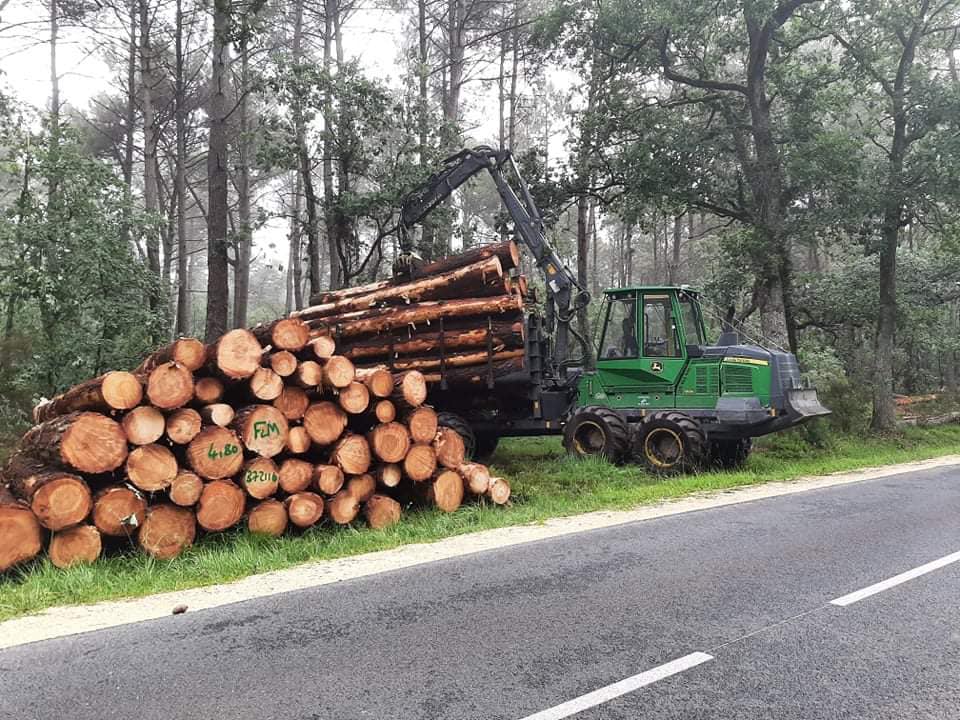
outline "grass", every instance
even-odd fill
[[[620,509],[694,493],[929,458],[960,452],[960,425],[909,429],[894,438],[839,438],[826,447],[810,447],[796,431],[762,441],[743,470],[735,472],[710,472],[661,480],[648,475],[636,467],[616,467],[601,461],[575,461],[565,456],[557,438],[505,440],[492,461],[496,471],[510,479],[514,491],[513,504],[504,508],[470,504],[451,515],[431,510],[412,511],[399,525],[378,532],[362,527],[331,528],[324,526],[280,539],[256,537],[241,530],[208,536],[175,561],[159,562],[133,551],[112,554],[93,565],[62,571],[43,558],[0,579],[0,621],[53,606],[133,597],[224,582],[309,561],[349,556],[486,529],[521,524],[602,509]]]

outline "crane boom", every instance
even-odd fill
[[[579,286],[574,276],[561,260],[547,239],[542,218],[529,190],[509,150],[496,150],[487,146],[480,146],[470,149],[466,149],[444,160],[444,167],[406,197],[401,208],[399,230],[401,252],[406,261],[398,264],[409,267],[412,254],[409,231],[468,180],[485,170],[491,175],[502,202],[514,224],[516,233],[533,256],[538,267],[544,274],[547,291],[546,325],[551,333],[556,326],[554,341],[554,356],[559,364],[566,360],[569,348],[570,323],[577,310],[589,303],[590,295]],[[504,168],[518,185],[519,193],[512,187]]]

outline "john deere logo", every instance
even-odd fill
[[[661,372],[663,368],[662,363],[658,361],[651,362],[651,371],[657,373]]]

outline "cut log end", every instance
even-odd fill
[[[382,495],[374,495],[368,499],[364,505],[363,512],[366,520],[370,527],[376,529],[386,528],[399,522],[401,518],[401,506],[397,501],[389,497]]]
[[[126,477],[138,489],[148,492],[153,492],[163,490],[169,487],[179,470],[176,458],[168,448],[157,444],[138,446],[129,455],[126,465]]]
[[[245,494],[235,483],[225,480],[216,480],[205,484],[198,503],[196,515],[197,523],[205,530],[214,532],[228,529],[239,523],[243,516],[245,508]]]
[[[199,412],[191,408],[180,408],[169,415],[166,420],[166,433],[171,442],[180,445],[188,444],[202,429],[202,419]]]
[[[394,380],[393,373],[385,368],[368,368],[366,369],[357,369],[356,374],[357,380],[363,382],[374,397],[381,398],[389,398],[392,394],[394,390]]]
[[[145,445],[154,443],[162,437],[166,426],[166,421],[162,413],[152,406],[140,406],[133,409],[122,418],[122,427],[129,442],[135,445]]]
[[[344,485],[345,479],[343,471],[336,465],[319,464],[313,469],[314,485],[317,491],[325,495],[332,495],[340,491]]]
[[[139,532],[138,540],[142,549],[154,558],[165,560],[175,558],[194,542],[196,535],[196,520],[192,510],[169,504],[152,505],[147,511],[147,515]]]
[[[344,388],[354,381],[356,370],[352,361],[347,358],[342,356],[335,355],[328,358],[323,368],[323,382],[328,386],[334,388]]]
[[[387,463],[398,463],[403,461],[409,451],[411,443],[411,437],[407,427],[401,423],[393,422],[378,424],[369,432],[369,444],[374,455],[379,459]]]
[[[106,488],[97,493],[92,516],[94,524],[102,534],[115,537],[133,537],[146,519],[147,503],[143,496],[137,491],[126,486],[119,485]]]
[[[312,441],[306,429],[301,426],[295,426],[289,428],[287,440],[287,450],[293,454],[302,454],[308,452],[312,445]]]
[[[51,539],[48,551],[51,562],[57,567],[61,569],[83,564],[91,564],[99,558],[102,550],[102,544],[100,532],[93,525],[79,525],[54,533]]]
[[[406,407],[415,408],[420,406],[426,401],[428,389],[427,383],[423,374],[418,371],[414,370],[403,373],[395,381],[395,387],[394,398],[399,402],[403,403]]]
[[[410,430],[410,434],[414,442],[423,443],[429,443],[433,442],[437,434],[438,428],[438,419],[436,411],[432,408],[427,406],[420,406],[411,411],[406,418],[406,424]]]
[[[283,389],[279,396],[273,401],[273,405],[289,420],[298,420],[302,418],[310,404],[309,398],[306,392],[300,388],[287,385]]]
[[[376,403],[374,410],[375,418],[381,423],[388,423],[393,421],[396,417],[396,406],[389,400],[381,400]]]
[[[332,337],[328,336],[320,336],[310,342],[315,357],[322,360],[327,360],[335,354],[336,350],[336,343]]]
[[[202,407],[199,412],[203,422],[208,425],[214,425],[222,427],[227,427],[232,423],[235,416],[235,411],[233,407],[226,403],[213,403]]]
[[[485,495],[490,486],[491,482],[491,477],[486,466],[478,463],[463,463],[457,470],[462,477],[466,487],[469,492],[474,495]]]
[[[360,501],[352,494],[346,490],[342,490],[327,501],[327,512],[330,518],[335,524],[346,525],[352,522],[358,515],[360,508]]]
[[[279,397],[283,391],[284,385],[282,377],[270,368],[261,367],[257,369],[249,381],[250,393],[257,399],[265,401],[272,401]]]
[[[192,507],[198,502],[202,493],[204,485],[202,479],[193,472],[181,470],[171,482],[168,492],[170,500],[175,504],[182,507]]]
[[[238,434],[244,446],[248,450],[264,457],[274,457],[285,449],[289,428],[287,420],[278,409],[270,405],[254,405],[238,410],[231,426]]]
[[[321,496],[311,492],[302,492],[290,496],[284,502],[289,518],[290,523],[300,528],[307,528],[313,526],[322,518],[324,510],[324,501]]]
[[[319,445],[330,445],[340,437],[347,425],[347,415],[337,404],[327,401],[322,401],[310,405],[305,412],[303,418],[303,426],[307,431],[312,441]]]
[[[89,487],[85,481],[78,476],[54,471],[42,474],[33,479],[30,501],[31,510],[43,526],[52,531],[58,531],[79,523],[86,519],[93,507],[93,498]]]
[[[286,318],[278,321],[273,324],[270,335],[270,341],[273,346],[282,350],[298,351],[304,348],[310,340],[309,327],[301,320],[293,318]]]
[[[369,500],[376,493],[376,481],[372,475],[365,473],[364,474],[352,476],[348,480],[345,487],[346,491],[353,495],[361,504]]]
[[[194,390],[194,394],[197,401],[202,404],[209,404],[218,402],[223,396],[225,389],[223,382],[217,378],[211,377],[204,377],[198,379],[195,384]]]
[[[429,485],[428,496],[431,502],[439,509],[445,512],[454,512],[460,507],[464,496],[464,485],[461,476],[453,470],[443,470],[436,475]]]
[[[293,375],[293,381],[303,388],[314,388],[320,385],[323,381],[324,373],[322,365],[316,361],[312,360],[305,360],[299,363]]]
[[[79,412],[58,417],[31,429],[21,440],[21,450],[27,454],[47,461],[56,466],[63,466],[83,473],[98,474],[115,470],[123,464],[127,456],[127,438],[120,424],[110,418],[96,412]]]
[[[4,488],[0,485],[0,574],[19,564],[27,562],[37,556],[42,548],[42,532],[40,524],[32,511],[24,504],[19,502]]]
[[[212,347],[208,354],[211,363],[216,370],[228,379],[239,380],[251,377],[261,365],[262,347],[260,343],[250,331],[243,329],[235,329],[224,334]]]
[[[448,427],[439,427],[433,444],[437,455],[438,463],[448,469],[457,470],[465,461],[466,452],[464,440],[456,431]]]
[[[186,455],[190,468],[202,478],[210,480],[221,479],[235,476],[240,470],[243,464],[243,455],[241,443],[237,435],[231,429],[212,426],[204,429],[188,446]]]
[[[494,503],[498,505],[505,505],[509,501],[511,494],[511,489],[509,483],[502,478],[491,478],[491,482],[486,494],[489,499]]]
[[[363,474],[369,469],[372,459],[368,441],[361,435],[348,434],[341,438],[337,443],[331,455],[331,462],[336,465],[346,474],[350,475]]]
[[[132,373],[120,371],[107,372],[102,378],[101,389],[105,404],[116,410],[129,410],[139,405],[143,396],[143,387],[139,379]]]
[[[150,373],[147,380],[146,394],[151,404],[160,409],[169,410],[181,407],[190,401],[194,396],[195,387],[192,373],[185,367],[175,362],[169,362],[159,366]]]
[[[382,463],[377,467],[376,471],[378,482],[383,486],[387,488],[393,488],[399,486],[402,480],[402,470],[400,465],[393,463]]]
[[[282,377],[289,377],[294,373],[297,367],[298,363],[296,356],[292,353],[286,350],[282,350],[271,353],[269,357],[270,368],[278,375]]]
[[[425,444],[414,444],[408,452],[403,462],[403,470],[407,477],[416,482],[421,482],[431,478],[436,468],[436,455],[431,445]]]
[[[278,473],[278,483],[281,490],[289,495],[308,490],[314,477],[314,466],[305,460],[294,458],[288,458],[280,465]]]
[[[265,499],[275,494],[279,486],[279,469],[273,461],[264,457],[258,457],[247,462],[241,476],[241,484],[248,495],[259,500]]]
[[[340,391],[338,395],[338,401],[340,405],[348,414],[357,415],[362,413],[368,408],[370,399],[370,393],[368,389],[364,384],[354,381]]]
[[[285,532],[289,521],[286,508],[282,502],[271,499],[260,502],[250,510],[247,519],[247,525],[250,533],[279,537]]]

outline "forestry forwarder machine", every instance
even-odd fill
[[[462,386],[448,389],[443,381],[431,388],[430,400],[440,412],[440,422],[464,434],[469,454],[477,458],[492,454],[500,437],[562,434],[566,451],[579,456],[601,455],[614,462],[638,461],[660,474],[711,466],[732,469],[745,463],[754,437],[776,432],[829,413],[818,401],[816,390],[802,385],[797,360],[792,353],[741,343],[738,333],[725,330],[715,344],[707,343],[699,293],[685,286],[639,286],[605,290],[595,367],[582,368],[568,358],[569,336],[575,336],[588,358],[587,343],[569,324],[591,299],[549,244],[540,213],[509,151],[482,146],[464,150],[444,161],[443,167],[404,199],[398,227],[401,254],[394,269],[397,276],[415,276],[417,260],[411,251],[410,230],[469,179],[485,170],[490,174],[518,236],[544,274],[546,290],[545,313],[529,312],[524,319],[525,356],[522,370],[498,377],[488,371],[485,390],[465,392]]]

